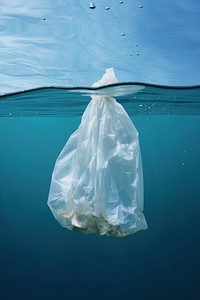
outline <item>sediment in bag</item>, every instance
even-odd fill
[[[106,96],[92,96],[92,99],[88,105],[82,117],[80,126],[71,136],[57,159],[53,172],[48,201],[48,204],[54,216],[62,226],[74,231],[79,231],[83,233],[93,233],[101,235],[105,234],[110,236],[121,237],[134,233],[139,230],[143,230],[147,228],[146,220],[143,214],[143,176],[141,156],[139,143],[138,132],[124,109],[114,98]],[[117,82],[112,68],[106,70],[105,76],[93,86],[99,86]]]

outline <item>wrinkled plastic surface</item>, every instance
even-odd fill
[[[114,98],[103,96],[93,96],[84,113],[79,128],[72,134],[58,158],[53,172],[51,185],[48,200],[48,204],[54,216],[61,225],[71,230],[78,231],[85,233],[95,233],[101,235],[105,234],[110,236],[121,237],[134,233],[139,230],[146,229],[147,225],[143,213],[143,174],[138,135],[137,131],[131,120],[124,109]],[[112,68],[107,70],[103,78],[92,86],[99,86],[117,82]]]

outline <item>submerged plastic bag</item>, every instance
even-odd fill
[[[80,126],[71,136],[57,159],[53,173],[49,195],[48,204],[54,216],[62,226],[74,231],[79,231],[83,233],[93,233],[118,237],[122,237],[147,228],[147,225],[143,213],[143,177],[141,157],[138,137],[138,133],[132,122],[123,107],[113,98],[106,96],[93,95],[83,115]],[[115,83],[117,82],[113,69],[109,68],[106,72],[102,79],[93,85],[94,87]]]

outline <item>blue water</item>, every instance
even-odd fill
[[[57,157],[68,138],[79,125],[82,112],[89,99],[89,89],[85,92],[75,91],[73,100],[74,106],[68,103],[73,92],[61,89],[45,89],[5,96],[0,101],[1,116],[6,111],[0,121],[0,187],[0,252],[0,300],[45,299],[77,299],[81,298],[96,299],[191,299],[198,300],[199,286],[200,220],[199,216],[200,206],[199,176],[200,162],[199,158],[200,144],[199,89],[171,90],[160,88],[150,87],[152,99],[147,97],[145,90],[150,92],[149,86],[135,94],[130,94],[130,85],[125,96],[125,88],[121,85],[116,87],[104,88],[102,93],[115,94],[126,108],[139,132],[143,162],[145,186],[145,214],[149,227],[146,231],[121,239],[74,233],[62,228],[55,220],[46,204],[48,195],[52,171]],[[150,107],[153,103],[153,96],[158,100],[159,105],[155,112],[138,111],[144,103],[150,101]],[[177,101],[169,101],[169,106],[162,106],[162,100],[171,98],[173,94]],[[190,108],[187,115],[184,100]],[[135,106],[133,97],[139,97]],[[188,93],[191,97],[182,97]],[[11,110],[11,116],[7,115]]]
[[[199,288],[200,268],[200,158],[200,55],[200,6],[198,0],[166,1],[149,0],[113,1],[95,0],[96,9],[89,9],[89,2],[85,0],[56,0],[12,1],[0,0],[0,148],[0,300],[108,299],[147,300],[198,300],[200,296]],[[61,227],[54,219],[47,205],[51,176],[56,159],[67,140],[80,124],[81,116],[93,94],[104,94],[115,97],[127,110],[139,132],[143,165],[145,189],[144,210],[149,229],[121,239],[70,232]],[[87,88],[102,77],[108,67],[114,67],[119,84],[98,89]]]

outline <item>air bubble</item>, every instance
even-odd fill
[[[95,4],[91,2],[89,5],[90,10],[91,9],[95,9],[96,8]]]
[[[119,4],[123,4],[123,1],[119,1]]]
[[[106,10],[110,10],[110,7],[106,6],[105,9]]]
[[[142,4],[141,6],[140,4],[139,8],[143,8]]]
[[[135,47],[138,47],[138,44],[136,42]]]
[[[141,53],[136,53],[136,56],[139,56],[140,54]]]
[[[125,36],[125,33],[121,33],[121,36]]]

